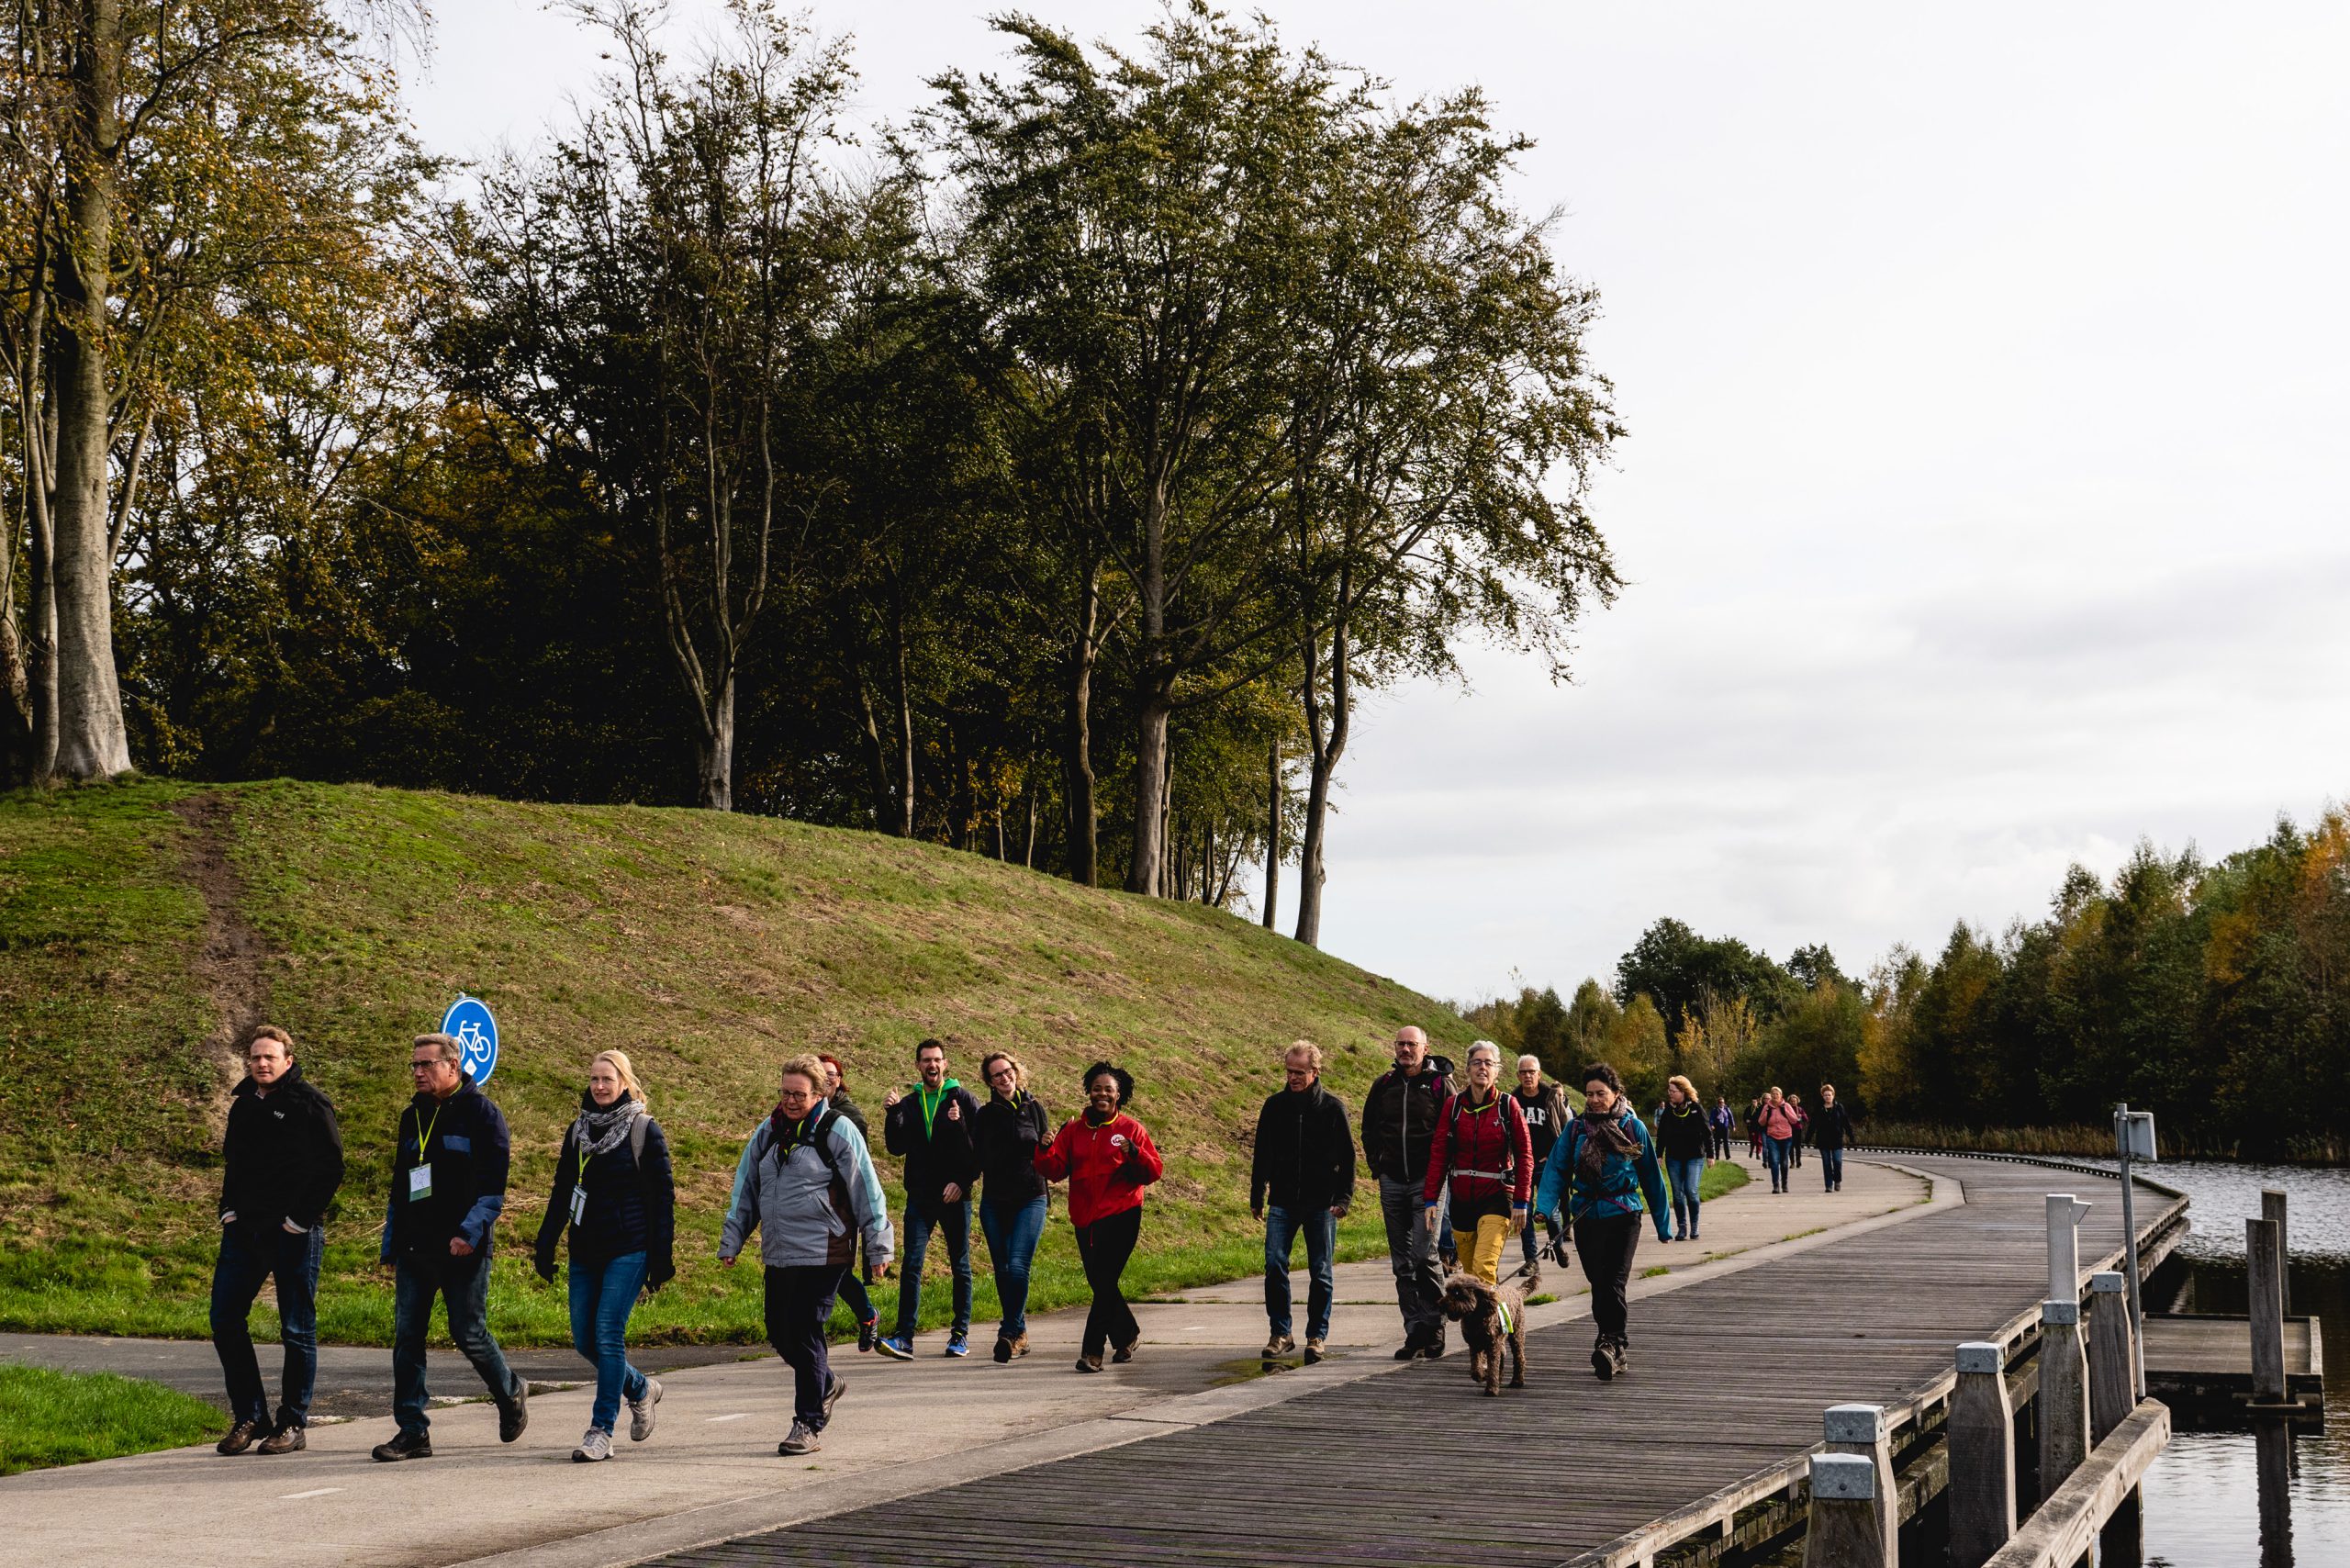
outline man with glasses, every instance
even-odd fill
[[[248,1076],[234,1090],[225,1134],[219,1247],[210,1304],[211,1336],[226,1378],[233,1425],[216,1450],[230,1456],[253,1448],[272,1455],[302,1450],[316,1372],[316,1296],[323,1249],[324,1216],[343,1175],[343,1152],[333,1106],[325,1095],[304,1080],[292,1057],[290,1036],[274,1025],[262,1025],[247,1046]],[[281,1399],[273,1420],[247,1321],[248,1313],[265,1280],[274,1280],[284,1351]]]
[[[1301,1232],[1305,1239],[1310,1282],[1304,1360],[1310,1365],[1325,1356],[1335,1291],[1334,1260],[1337,1221],[1348,1213],[1355,1181],[1354,1148],[1343,1104],[1318,1084],[1322,1053],[1311,1041],[1292,1042],[1284,1055],[1285,1089],[1269,1097],[1261,1109],[1253,1147],[1250,1208],[1253,1215],[1265,1222],[1265,1286],[1270,1331],[1263,1356],[1269,1361],[1293,1350],[1289,1270],[1294,1242]]]
[[[1444,1321],[1440,1311],[1441,1276],[1437,1264],[1437,1234],[1443,1215],[1431,1219],[1424,1213],[1422,1193],[1436,1123],[1452,1089],[1450,1061],[1429,1054],[1426,1033],[1416,1025],[1398,1030],[1393,1046],[1393,1067],[1374,1081],[1366,1099],[1361,1117],[1363,1154],[1378,1181],[1389,1249],[1406,1337],[1394,1359],[1434,1359],[1444,1354]]]
[[[527,1385],[509,1368],[486,1321],[493,1229],[503,1206],[509,1173],[509,1138],[504,1116],[461,1069],[463,1045],[446,1033],[416,1036],[409,1064],[414,1094],[397,1126],[392,1187],[380,1260],[395,1270],[394,1353],[396,1436],[372,1450],[375,1461],[390,1462],[431,1457],[425,1345],[435,1296],[446,1301],[449,1335],[486,1383],[498,1410],[500,1441],[514,1442],[527,1427]]]

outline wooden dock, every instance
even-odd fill
[[[2145,1320],[2144,1357],[2148,1394],[2171,1406],[2184,1426],[2242,1424],[2244,1405],[2253,1394],[2250,1324],[2243,1316],[2150,1314]],[[2287,1317],[2284,1322],[2285,1366],[2289,1397],[2303,1404],[2309,1415],[2295,1421],[2322,1424],[2323,1356],[2321,1325],[2311,1317]]]
[[[968,1565],[1093,1568],[1102,1564],[1477,1564],[1481,1568],[1638,1565],[1698,1533],[1726,1542],[1765,1500],[1793,1496],[1830,1404],[1865,1400],[1920,1427],[1948,1393],[1957,1342],[2028,1338],[2046,1287],[2044,1193],[2069,1190],[2096,1204],[2080,1233],[2084,1271],[2109,1266],[2121,1241],[2118,1188],[2111,1178],[2009,1162],[1905,1154],[1894,1162],[1964,1186],[1967,1202],[1634,1304],[1631,1374],[1606,1385],[1590,1376],[1587,1319],[1529,1336],[1529,1389],[1492,1401],[1470,1382],[1462,1358],[1405,1365],[1215,1422],[662,1558],[677,1565]],[[2183,1227],[2184,1200],[2142,1186],[2137,1202],[2143,1234],[2158,1241]]]

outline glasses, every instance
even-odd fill
[[[412,1073],[429,1071],[443,1065],[440,1058],[420,1060],[412,1060],[409,1066]]]

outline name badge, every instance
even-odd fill
[[[586,1204],[586,1194],[583,1187],[575,1184],[570,1195],[570,1221],[575,1226],[583,1222]]]
[[[408,1174],[408,1195],[412,1202],[429,1197],[431,1193],[431,1166],[428,1163],[412,1167]]]

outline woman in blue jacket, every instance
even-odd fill
[[[1591,1360],[1597,1377],[1609,1381],[1628,1369],[1627,1298],[1643,1214],[1651,1217],[1660,1240],[1670,1239],[1664,1185],[1651,1134],[1628,1103],[1617,1071],[1603,1061],[1583,1070],[1584,1111],[1563,1128],[1547,1163],[1536,1211],[1555,1213],[1562,1195],[1578,1259],[1590,1285],[1597,1335]]]

